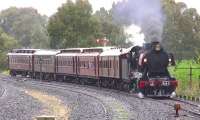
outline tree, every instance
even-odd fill
[[[15,38],[22,47],[27,48],[46,48],[49,46],[48,43],[48,37],[46,28],[47,24],[47,17],[39,15],[36,9],[30,8],[20,8],[12,7],[5,10],[0,13],[0,25],[7,34],[9,34]]]
[[[126,45],[126,41],[127,37],[125,33],[124,34],[124,30],[123,26],[118,24],[114,21],[113,16],[112,10],[107,11],[107,10],[104,9],[106,8],[100,8],[100,10],[95,12],[94,16],[98,19],[98,21],[100,24],[100,34],[101,38],[105,37],[109,39],[110,40],[110,44],[112,45],[119,46],[124,46]]]
[[[12,37],[7,34],[0,28],[0,69],[2,69],[6,67],[6,65],[7,61],[6,63],[7,58],[6,55],[8,51],[14,48],[17,48],[18,46],[18,44],[16,40]]]
[[[178,59],[190,59],[195,57],[200,50],[200,17],[196,10],[197,9],[192,8],[188,9],[185,3],[175,3],[175,1],[173,0],[163,0],[163,7],[165,11],[166,17],[166,22],[164,27],[163,38],[163,43],[166,48],[172,52],[174,52]]]
[[[50,44],[51,48],[57,48],[76,47],[83,47],[92,46],[96,45],[95,39],[98,38],[99,29],[99,25],[95,17],[92,16],[92,8],[88,1],[89,0],[78,0],[74,3],[70,0],[69,0],[59,8],[57,13],[55,14],[50,18],[48,26],[48,30],[50,38]]]

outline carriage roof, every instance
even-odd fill
[[[36,55],[41,55],[39,56],[45,55],[43,56],[51,55],[55,55],[61,52],[58,50],[40,50],[38,51],[37,51],[33,54]]]

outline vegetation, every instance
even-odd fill
[[[18,44],[16,40],[12,37],[7,34],[0,28],[0,69],[1,69],[5,68],[7,63],[7,59],[6,55],[8,51],[9,50],[18,46]]]
[[[166,48],[172,52],[175,53],[176,58],[179,59],[192,59],[196,57],[200,51],[200,15],[198,14],[196,9],[192,8],[187,8],[186,4],[182,3],[183,2],[177,3],[175,3],[174,0],[163,0],[163,7],[165,11],[166,16],[166,20],[164,28],[163,39],[163,43]]]
[[[172,67],[171,66],[170,71],[172,75],[173,76],[177,79],[179,83],[177,91],[179,93],[177,94],[188,95],[200,96],[200,63],[199,65],[196,61],[190,60],[185,60],[181,61],[177,62],[177,63],[176,67]],[[190,72],[192,73],[191,78],[191,84],[190,81]],[[190,69],[191,68],[193,69]],[[190,71],[191,70],[193,71]]]
[[[123,25],[121,25],[117,24],[114,18],[113,19],[113,14],[112,9],[110,10],[109,11],[104,8],[99,8],[101,9],[94,14],[94,15],[97,19],[99,24],[100,24],[99,26],[100,32],[99,34],[101,38],[105,37],[109,39],[110,40],[110,44],[112,45],[119,46],[123,46],[121,47],[126,46],[127,48],[128,44],[131,45],[132,45],[131,43],[127,43],[126,39],[128,38],[128,34],[127,36],[125,32],[124,34],[124,30]]]
[[[16,39],[21,47],[24,48],[45,48],[49,47],[48,41],[48,37],[46,28],[47,22],[47,17],[43,16],[40,15],[35,9],[31,8],[20,8],[12,7],[5,10],[0,13],[0,27],[8,34]]]
[[[97,46],[96,42],[96,38],[97,39],[106,37],[111,40],[111,45],[117,45],[124,44],[126,39],[125,40],[125,35],[122,27],[114,23],[112,19],[112,13],[108,11],[103,8],[102,8],[94,14],[93,13],[92,8],[88,0],[78,0],[75,2],[71,2],[73,1],[69,0],[59,8],[57,13],[55,14],[51,17],[50,18],[48,26],[48,30],[50,38],[50,47],[53,48],[59,48],[76,47],[80,47]]]

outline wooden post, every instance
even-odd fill
[[[192,89],[192,66],[190,64],[190,71],[189,75],[190,83],[189,82],[190,86],[190,89]]]
[[[200,89],[200,74],[198,78],[198,84]]]

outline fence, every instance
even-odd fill
[[[179,84],[178,89],[179,93],[183,93],[188,92],[185,94],[196,94],[200,95],[200,68],[196,67],[195,67],[189,66],[191,67],[175,67],[172,72],[172,75],[176,77],[176,78],[179,82]]]

